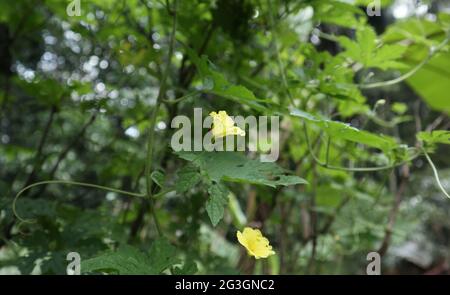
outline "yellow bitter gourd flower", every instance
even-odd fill
[[[217,113],[212,111],[209,115],[213,118],[213,121],[212,134],[215,139],[223,137],[230,135],[234,135],[245,136],[245,131],[239,128],[234,126],[235,123],[232,118],[227,115],[226,111],[220,111]]]
[[[263,236],[259,229],[253,229],[249,227],[245,227],[243,232],[237,231],[237,238],[240,244],[245,247],[249,255],[253,256],[257,259],[262,258],[266,258],[270,256],[275,254],[275,253],[269,243],[269,240]]]

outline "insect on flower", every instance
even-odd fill
[[[259,229],[253,229],[249,227],[245,227],[243,232],[237,231],[237,238],[240,244],[245,247],[249,255],[253,256],[257,259],[262,258],[266,258],[270,256],[275,254],[275,253],[269,243],[269,240],[263,236]]]
[[[234,135],[245,136],[246,132],[238,127],[234,126],[235,123],[233,119],[227,115],[226,111],[220,111],[217,113],[212,111],[209,115],[213,118],[213,123],[212,134],[214,138],[219,138],[224,137],[230,135]]]

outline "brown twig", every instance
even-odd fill
[[[65,159],[70,150],[74,148],[79,141],[83,138],[89,126],[91,126],[94,122],[97,116],[98,112],[98,110],[96,110],[90,117],[88,121],[84,124],[80,130],[65,147],[59,154],[55,164],[53,166],[49,173],[48,179],[52,179],[53,178],[62,161]],[[43,193],[45,190],[47,186],[45,183],[44,185],[42,185],[37,193],[32,196],[35,197]]]
[[[42,156],[44,146],[47,140],[50,129],[52,124],[54,120],[55,113],[57,112],[57,107],[53,105],[50,111],[49,117],[44,128],[44,131],[41,138],[36,152],[35,159],[35,163],[32,170],[27,179],[23,187],[27,187],[28,186],[34,181],[36,174],[40,168],[42,164],[43,161]]]
[[[382,242],[378,252],[382,257],[388,250],[391,240],[393,229],[394,228],[400,205],[402,201],[402,197],[406,188],[408,182],[409,176],[409,169],[407,165],[403,165],[402,167],[400,184],[396,192],[393,204],[393,206],[389,215],[389,219],[388,224],[385,230],[385,234]]]

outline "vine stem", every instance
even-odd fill
[[[444,194],[444,195],[450,199],[450,195],[447,193],[440,180],[440,178],[437,170],[433,162],[428,154],[425,149],[422,149],[423,152],[426,158],[432,169],[437,183],[440,189]]]
[[[328,136],[326,151],[326,165],[330,164],[329,163],[329,156],[331,144],[331,136]]]
[[[163,99],[162,101],[167,104],[174,104],[178,103],[183,100],[191,97],[201,93],[202,92],[197,90],[189,93],[173,100],[169,100]]]
[[[130,196],[137,197],[145,197],[145,194],[135,193],[122,190],[104,186],[88,183],[72,181],[64,180],[49,180],[47,181],[43,181],[34,183],[25,187],[17,193],[14,199],[12,204],[12,208],[13,212],[17,219],[24,223],[26,222],[30,223],[32,221],[21,218],[17,212],[16,208],[16,204],[19,197],[26,191],[34,187],[42,185],[53,184],[60,184],[80,186],[89,187],[117,193]]]
[[[152,198],[152,189],[151,191],[152,183],[151,172],[152,168],[153,152],[155,133],[155,128],[158,111],[166,91],[166,84],[170,69],[171,59],[173,52],[174,48],[175,38],[177,23],[177,8],[178,0],[175,0],[173,9],[174,10],[170,12],[173,14],[173,22],[172,29],[170,37],[168,55],[159,90],[155,106],[151,116],[149,120],[150,123],[149,132],[147,143],[147,150],[145,167],[146,185],[146,195],[150,202],[150,210],[156,227],[159,235],[162,236],[162,233],[160,225],[154,211],[154,202]]]

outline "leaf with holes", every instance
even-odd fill
[[[166,269],[178,263],[178,259],[176,257],[176,251],[174,247],[169,244],[165,239],[155,240],[148,254],[143,252],[138,249],[128,245],[121,246],[118,250],[113,252],[111,251],[90,259],[82,261],[81,266],[82,273],[101,272],[130,275],[147,274],[159,274]]]
[[[193,165],[189,164],[180,169],[177,174],[178,178],[178,179],[175,185],[176,190],[178,193],[182,193],[187,191],[191,188],[195,186],[201,179],[201,176],[197,168]]]
[[[306,180],[292,174],[274,163],[268,162],[262,162],[245,157],[243,153],[233,152],[177,152],[178,156],[190,162],[201,169],[211,180],[216,182],[225,181],[249,183],[264,185],[272,187],[293,185],[298,184],[307,184]]]

